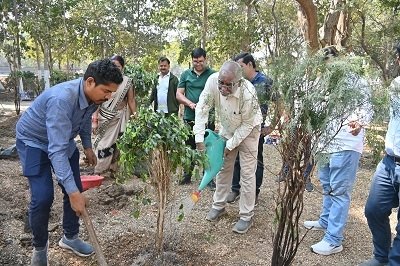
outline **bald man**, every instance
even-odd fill
[[[257,163],[258,142],[261,128],[262,116],[255,89],[253,85],[242,77],[242,71],[241,67],[238,63],[231,61],[226,61],[221,68],[219,72],[211,75],[208,79],[195,110],[195,124],[193,128],[195,137],[196,147],[199,150],[204,150],[204,140],[205,128],[208,120],[209,110],[214,107],[221,124],[219,134],[223,137],[227,139],[224,155],[224,163],[222,168],[216,178],[216,190],[213,197],[213,205],[206,218],[208,221],[217,221],[219,217],[225,213],[226,200],[230,190],[235,160],[238,152],[240,156],[241,172],[241,196],[239,202],[240,214],[240,218],[233,228],[234,232],[242,234],[246,233],[252,224],[253,211],[255,202],[255,189],[256,183],[255,174]]]

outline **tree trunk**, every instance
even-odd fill
[[[323,47],[327,46],[334,45],[338,47],[346,47],[346,43],[350,35],[349,24],[349,14],[345,6],[347,1],[343,0],[332,0],[331,2],[330,9],[328,13],[325,17],[325,21],[323,26],[320,30],[320,42]]]
[[[45,89],[51,88],[50,87],[50,78],[49,61],[49,54],[47,42],[43,44],[44,60],[44,77]]]
[[[35,50],[36,54],[37,72],[37,78],[38,86],[36,87],[35,96],[38,96],[41,90],[42,77],[42,73],[40,60],[39,51],[39,46],[37,41],[35,39]]]
[[[366,42],[365,30],[366,24],[366,16],[365,14],[360,12],[361,24],[361,39],[360,37],[361,46],[365,53],[369,55],[382,72],[382,78],[386,83],[389,79],[389,74],[388,70],[386,66],[387,61],[385,60],[381,60],[379,55],[372,49],[370,48]]]
[[[347,47],[347,42],[351,35],[350,18],[351,17],[349,11],[345,9],[341,11],[338,23],[337,28],[335,39],[335,44],[339,47]]]
[[[244,33],[242,37],[241,44],[241,51],[244,52],[250,52],[251,36],[250,32],[251,30],[252,13],[253,1],[251,0],[247,0],[245,3],[245,11],[246,15],[245,20],[245,28]]]
[[[284,184],[279,186],[276,198],[275,217],[275,224],[273,240],[273,250],[271,262],[271,266],[287,266],[292,265],[294,259],[297,252],[298,247],[304,236],[300,238],[299,229],[299,219],[303,210],[303,196],[305,184],[304,174],[311,160],[311,136],[299,128],[294,132],[290,132],[288,137],[281,143],[282,147],[282,158],[285,164],[281,172],[281,174],[285,180]]]
[[[165,213],[167,205],[167,198],[169,191],[170,181],[170,177],[171,173],[168,160],[168,155],[163,146],[158,149],[154,150],[151,156],[151,167],[149,167],[151,176],[157,190],[157,194],[159,202],[158,209],[157,227],[156,242],[156,250],[160,255],[163,251],[164,227]]]
[[[208,28],[208,2],[207,0],[203,0],[202,2],[203,12],[202,30],[201,43],[201,48],[206,49],[207,40]]]
[[[314,0],[295,0],[300,4],[298,17],[301,28],[303,32],[304,38],[308,45],[309,50],[312,52],[318,51],[319,47],[318,37],[317,18],[317,8],[313,1]]]
[[[270,51],[272,50],[269,48],[272,58],[275,54],[275,56],[279,56],[279,34],[278,25],[278,21],[276,13],[276,0],[273,0],[272,11],[272,15],[274,19],[273,36],[274,34],[274,51]]]

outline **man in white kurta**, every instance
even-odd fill
[[[248,81],[242,78],[242,71],[240,65],[232,61],[227,61],[223,65],[218,73],[212,74],[208,79],[196,107],[195,124],[193,128],[196,144],[198,150],[204,150],[204,140],[205,128],[208,121],[209,110],[214,107],[220,123],[219,135],[227,139],[224,155],[224,163],[222,168],[216,178],[216,190],[214,194],[212,207],[206,219],[210,221],[216,221],[219,217],[225,213],[226,199],[230,191],[235,160],[238,152],[240,156],[241,174],[241,195],[239,203],[240,213],[240,219],[233,228],[233,231],[239,233],[246,233],[251,226],[255,199],[255,184],[256,186],[255,174],[257,163],[258,142],[262,121],[262,117],[255,89],[253,85]]]

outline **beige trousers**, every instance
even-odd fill
[[[257,164],[258,145],[260,133],[260,127],[256,126],[252,131],[242,142],[239,146],[232,150],[224,159],[224,163],[216,178],[216,190],[213,197],[213,203],[212,208],[219,210],[224,208],[226,205],[226,199],[230,191],[231,187],[235,161],[238,151],[239,153],[241,169],[240,176],[240,198],[239,203],[240,213],[240,218],[245,221],[249,221],[254,214],[253,212],[255,201],[256,180],[255,175]]]

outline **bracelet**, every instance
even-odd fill
[[[96,118],[92,117],[92,122],[98,122],[98,118]]]

